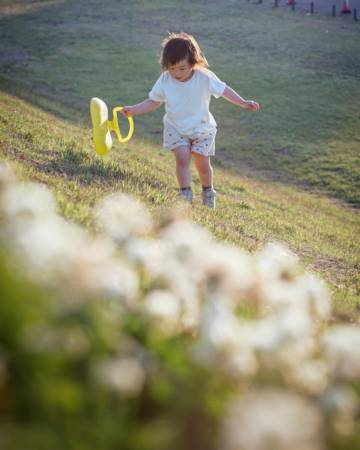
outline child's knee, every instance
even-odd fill
[[[195,160],[198,171],[202,173],[208,173],[212,171],[212,167],[210,162],[210,158],[205,156],[197,155]]]
[[[179,147],[175,149],[174,148],[174,153],[176,160],[177,165],[182,166],[188,166],[190,162],[191,158],[191,153],[189,148],[187,147]]]

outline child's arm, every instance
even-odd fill
[[[140,103],[130,106],[124,106],[122,111],[121,111],[124,116],[126,116],[128,112],[129,113],[133,116],[143,114],[154,111],[159,108],[162,104],[161,102],[157,102],[150,99],[146,99],[146,100]]]
[[[224,98],[228,101],[236,105],[240,106],[244,108],[254,110],[252,111],[257,111],[260,109],[260,105],[256,102],[251,100],[245,100],[230,87],[228,86],[227,85],[222,96]]]

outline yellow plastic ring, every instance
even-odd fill
[[[119,141],[119,142],[124,143],[128,142],[132,137],[134,132],[134,123],[133,118],[130,113],[127,113],[127,116],[129,124],[129,129],[128,133],[126,137],[122,137],[122,136],[118,123],[117,113],[124,109],[122,108],[124,107],[115,107],[113,110],[113,129],[115,132]]]

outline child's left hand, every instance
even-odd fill
[[[251,110],[256,111],[260,110],[260,106],[259,103],[256,102],[251,100],[247,100],[246,103],[246,107]]]

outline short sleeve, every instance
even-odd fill
[[[223,95],[224,92],[226,87],[226,83],[225,83],[218,78],[213,72],[209,71],[208,70],[209,84],[209,88],[210,94],[214,96],[216,98],[218,98]]]
[[[149,98],[154,101],[159,102],[164,102],[165,98],[163,86],[163,75],[161,75],[154,85],[150,92],[149,93]]]

